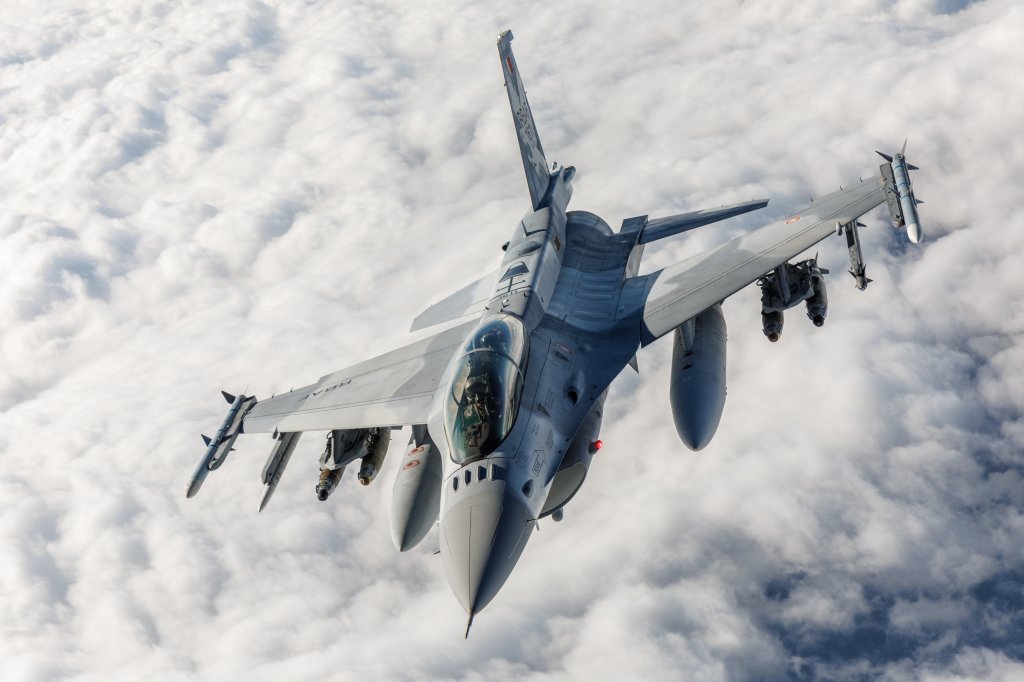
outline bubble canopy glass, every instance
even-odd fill
[[[523,387],[523,375],[527,354],[527,333],[522,321],[515,317],[502,315],[484,321],[473,332],[463,349],[464,354],[456,363],[445,404],[444,421],[453,460],[459,465],[487,455],[495,450],[509,433],[516,417]]]

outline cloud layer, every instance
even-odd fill
[[[1019,68],[1024,12],[1010,0],[926,1],[650,3],[639,9],[598,9],[575,0],[510,7],[448,1],[415,6],[386,0],[372,3],[189,2],[10,4],[0,34],[0,320],[0,676],[5,680],[381,679],[1010,680],[1024,676],[1024,481],[1024,302],[1024,218],[1016,189],[1024,175]],[[878,167],[873,149],[893,150],[908,136],[927,241],[915,248],[878,212],[864,232],[870,289],[854,291],[842,239],[821,245],[822,264],[831,269],[829,321],[816,330],[794,309],[779,345],[761,336],[757,292],[747,289],[728,301],[730,397],[719,433],[705,452],[689,453],[675,437],[668,405],[669,343],[657,344],[640,356],[641,376],[622,375],[607,403],[603,451],[562,524],[544,523],[506,586],[463,642],[464,615],[448,589],[430,539],[410,554],[394,552],[386,518],[394,461],[367,490],[348,479],[328,504],[313,499],[320,436],[306,434],[269,509],[258,516],[259,472],[271,440],[249,435],[193,501],[182,490],[223,407],[218,388],[267,396],[403,343],[409,322],[425,305],[490,269],[528,200],[492,40],[509,26],[548,158],[578,166],[573,207],[595,211],[614,225],[634,214],[660,215],[764,196],[770,208],[647,250],[645,270],[661,267],[782,215]]]

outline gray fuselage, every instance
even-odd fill
[[[636,234],[615,235],[603,221],[589,213],[566,213],[574,168],[563,168],[553,173],[549,192],[539,209],[524,216],[507,247],[499,278],[478,329],[496,317],[509,316],[520,319],[528,334],[528,348],[514,423],[493,452],[461,461],[453,455],[451,415],[443,408],[451,390],[446,383],[436,397],[428,428],[444,460],[440,518],[440,547],[446,573],[457,598],[472,616],[494,597],[510,573],[543,512],[556,473],[588,414],[603,403],[604,386],[626,365],[640,344],[636,327],[615,319],[616,308],[608,298],[619,294]],[[587,296],[593,300],[593,315],[587,315]],[[447,373],[455,376],[458,353]],[[637,338],[622,344],[624,333]]]

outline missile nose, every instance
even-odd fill
[[[780,335],[776,332],[772,332],[767,335],[768,340],[773,343],[778,341],[780,337]]]
[[[819,327],[823,326],[824,322],[824,317],[820,316],[815,316],[812,320],[813,324],[817,327]]]
[[[323,488],[319,488],[317,491],[317,496],[320,501],[327,501],[329,493]]]
[[[440,541],[444,569],[453,593],[470,616],[479,612],[494,598],[507,579],[521,554],[534,526],[528,509],[523,502],[504,490],[504,485],[490,486],[484,484],[485,491],[476,492],[467,487],[467,495],[447,511],[441,524]]]
[[[917,244],[921,242],[923,235],[919,223],[915,222],[911,222],[906,225],[906,231],[911,242]]]
[[[189,483],[186,489],[186,498],[193,498],[198,492],[206,478],[209,472],[204,462],[196,471]]]

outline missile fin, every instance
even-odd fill
[[[891,156],[876,150],[876,153],[886,160],[887,161],[891,163],[893,159],[892,158]]]
[[[916,166],[908,163],[907,165],[907,169],[910,170],[919,170],[919,167]]]
[[[212,441],[212,439],[204,434],[200,434],[204,442],[208,447]]]
[[[221,392],[223,396],[229,405],[234,403],[236,396],[233,395],[227,392],[222,390]]]

